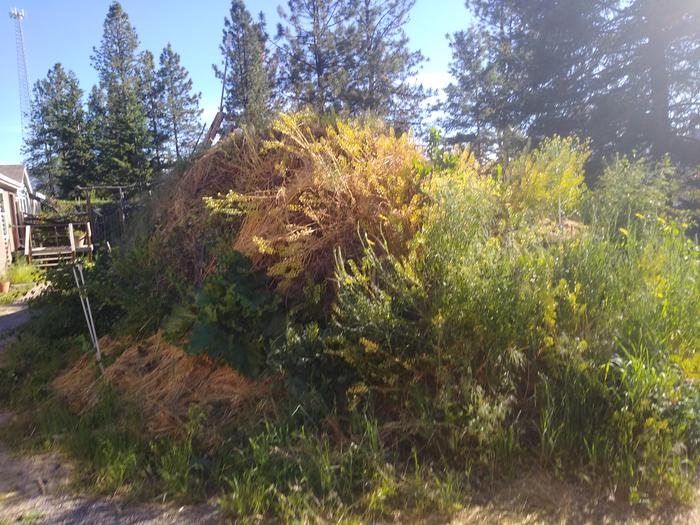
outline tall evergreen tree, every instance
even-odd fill
[[[265,23],[261,13],[256,23],[242,0],[232,0],[229,16],[225,18],[221,48],[224,65],[222,69],[214,66],[216,76],[224,81],[224,105],[226,114],[235,126],[250,125],[262,127],[272,114],[274,78],[273,64],[266,56],[266,42]],[[224,69],[227,73],[224,80]]]
[[[146,112],[140,92],[141,84],[139,55],[137,54],[138,37],[126,14],[118,2],[114,2],[110,6],[104,22],[104,30],[101,45],[93,50],[92,63],[98,73],[99,81],[99,88],[103,95],[104,103],[100,141],[96,145],[99,155],[99,172],[104,182],[134,182],[147,180],[152,173],[148,155],[150,140],[147,125]],[[93,102],[97,104],[98,98],[93,96]]]
[[[321,113],[331,110],[342,110],[342,92],[350,82],[349,72],[344,66],[343,55],[348,53],[350,48],[350,29],[354,1],[348,0],[288,0],[287,12],[280,9],[280,14],[284,23],[278,26],[277,39],[280,43],[281,68],[282,74],[281,83],[288,97],[288,104],[295,108],[309,106]]]
[[[497,155],[501,162],[507,162],[511,155],[521,148],[523,141],[523,129],[520,112],[512,102],[522,87],[522,72],[518,70],[518,62],[513,50],[515,20],[510,12],[502,10],[496,14],[493,26],[475,26],[466,31],[459,31],[450,37],[452,56],[449,70],[454,80],[445,88],[446,100],[441,107],[445,114],[442,123],[448,132],[452,132],[451,142],[468,142],[479,157],[492,157]]]
[[[445,114],[442,123],[448,133],[456,133],[453,140],[470,143],[474,151],[478,157],[491,153],[496,143],[496,133],[493,116],[497,110],[494,106],[494,93],[497,88],[493,67],[489,59],[489,52],[492,47],[489,35],[473,28],[467,31],[461,31],[454,34],[450,42],[452,57],[449,69],[454,81],[445,88],[446,100],[441,106]]]
[[[86,123],[86,138],[91,157],[91,176],[85,181],[91,184],[95,184],[104,179],[103,167],[107,164],[103,160],[103,156],[104,152],[101,147],[104,141],[104,124],[106,116],[106,103],[104,94],[97,85],[94,85],[89,93],[87,102]]]
[[[682,162],[700,163],[699,133],[700,85],[697,64],[700,53],[700,4],[683,0],[575,0],[553,3],[548,0],[470,0],[466,3],[472,10],[480,27],[494,40],[506,34],[511,47],[496,46],[492,60],[509,64],[509,79],[518,79],[518,89],[512,89],[512,84],[504,85],[499,98],[507,103],[506,115],[525,129],[530,137],[536,140],[553,133],[589,136],[599,156],[616,151],[643,150],[658,156],[671,152]]]
[[[164,86],[156,69],[153,54],[149,51],[144,51],[141,56],[141,65],[140,69],[141,81],[140,91],[145,112],[149,134],[149,144],[148,153],[154,173],[160,173],[164,166],[165,144],[168,139],[167,129],[165,123],[165,111]]]
[[[63,69],[62,64],[56,63],[45,78],[35,83],[29,136],[24,147],[27,163],[32,176],[38,181],[37,189],[53,196],[67,196],[88,176],[90,163],[90,153],[85,134],[86,118],[82,103],[83,92],[74,73]]]
[[[163,117],[162,128],[165,138],[165,147],[170,161],[174,160],[178,161],[189,153],[195,145],[200,131],[200,118],[202,111],[199,106],[202,93],[192,93],[192,82],[187,71],[180,63],[180,57],[169,44],[163,50],[159,58],[158,83],[161,91],[163,103]]]
[[[595,123],[604,115],[617,117],[612,127],[623,128],[628,147],[646,145],[656,157],[672,152],[678,160],[691,164],[700,164],[700,2],[683,0],[645,0],[623,1],[616,1],[609,17],[608,30],[602,33],[601,40],[606,50],[607,67],[602,69],[601,77],[604,102],[594,118]],[[610,141],[616,138],[607,128]]]
[[[410,51],[404,29],[415,0],[360,0],[354,4],[347,38],[341,40],[338,50],[343,68],[349,75],[349,83],[340,90],[343,108],[352,115],[369,112],[385,118],[404,129],[417,122],[426,93],[422,86],[416,84],[414,78],[425,57],[418,51]]]

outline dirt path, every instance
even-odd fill
[[[153,504],[126,505],[117,498],[87,498],[70,494],[67,486],[73,473],[70,464],[58,455],[44,454],[27,457],[16,457],[0,445],[0,524],[20,523],[55,524],[173,524],[219,524],[215,508],[206,505],[180,508]],[[7,421],[9,414],[0,414],[0,430]]]
[[[26,457],[15,456],[0,443],[0,525],[7,525],[11,523],[62,524],[172,524],[214,524],[220,522],[215,509],[207,505],[180,508],[153,504],[126,505],[117,498],[88,498],[71,494],[68,486],[72,473],[71,462],[55,454],[43,454]],[[13,331],[30,320],[31,316],[24,305],[0,306],[0,365],[2,361],[2,351]],[[6,412],[0,412],[0,434],[7,425],[12,415]]]
[[[0,305],[0,354],[4,347],[11,338],[14,330],[27,322],[31,319],[31,314],[28,309],[27,303],[40,295],[47,285],[43,283],[31,287],[26,293],[15,302],[9,305]]]
[[[0,306],[0,350],[1,352],[12,332],[12,331],[25,323],[31,318],[31,314],[28,311],[26,305],[16,304],[5,306]]]

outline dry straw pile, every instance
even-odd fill
[[[100,378],[93,359],[89,356],[82,358],[53,381],[53,389],[75,412],[80,413],[94,406],[99,400],[105,383],[114,387],[121,396],[136,401],[142,409],[147,431],[154,436],[175,436],[183,431],[193,408],[201,411],[205,414],[208,426],[218,427],[242,420],[265,409],[265,401],[271,396],[267,384],[246,379],[227,366],[217,366],[205,356],[189,356],[183,351],[163,341],[159,334],[139,343],[105,339],[101,341],[106,357],[118,355],[113,363],[106,367],[104,378]]]
[[[215,264],[209,247],[221,241],[251,258],[255,268],[266,272],[277,284],[279,290],[289,294],[300,291],[309,279],[319,283],[333,274],[335,249],[340,248],[346,258],[352,258],[362,249],[362,237],[387,245],[394,253],[401,253],[419,225],[422,198],[419,191],[421,153],[406,135],[399,137],[377,122],[323,122],[310,113],[283,115],[266,134],[236,133],[201,158],[170,190],[161,208],[157,237],[168,261],[172,261],[183,274],[199,283]]]

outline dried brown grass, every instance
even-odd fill
[[[260,156],[262,136],[236,132],[206,153],[188,170],[176,179],[165,185],[157,201],[154,220],[156,227],[151,239],[155,254],[159,253],[177,273],[197,284],[202,282],[215,263],[210,247],[219,240],[232,239],[237,229],[237,225],[228,221],[215,220],[205,206],[202,199],[235,189],[243,191],[259,177],[250,177],[252,173],[270,173],[272,165]]]
[[[284,174],[273,185],[259,186],[254,191],[229,193],[226,198],[210,201],[211,206],[218,211],[242,213],[242,224],[232,247],[250,258],[255,268],[265,272],[276,281],[280,290],[288,294],[299,292],[310,281],[321,283],[333,275],[335,267],[335,250],[340,248],[345,258],[353,258],[362,253],[364,238],[380,243],[396,254],[404,253],[406,241],[413,236],[419,224],[422,198],[419,188],[419,167],[423,159],[415,146],[406,135],[399,137],[377,123],[337,122],[318,129],[308,122],[313,118],[307,115],[284,115],[274,125],[275,139],[264,143],[264,150],[284,160],[276,166]]]
[[[208,152],[167,190],[161,200],[157,216],[158,227],[153,238],[160,254],[184,276],[199,284],[216,264],[212,247],[217,245],[242,252],[251,259],[255,268],[265,272],[287,293],[298,292],[309,281],[320,282],[334,274],[334,249],[340,248],[346,258],[352,258],[362,250],[362,236],[387,244],[396,253],[401,253],[406,240],[412,236],[418,225],[421,200],[418,184],[418,166],[423,159],[417,147],[405,136],[398,137],[378,123],[325,123],[310,113],[281,116],[271,129],[261,134],[239,133],[230,136]]]
[[[52,385],[56,394],[66,402],[73,411],[81,413],[94,406],[99,400],[105,383],[114,387],[122,397],[136,401],[142,410],[147,432],[154,437],[179,435],[185,427],[192,409],[197,409],[205,415],[208,427],[221,427],[265,410],[265,400],[269,399],[271,394],[267,384],[246,379],[227,366],[217,366],[206,356],[190,356],[182,350],[167,343],[158,334],[140,343],[102,339],[101,344],[107,358],[118,355],[113,363],[105,368],[104,378],[100,378],[93,360],[87,356],[81,359],[55,379]]]

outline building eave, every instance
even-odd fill
[[[7,189],[15,190],[19,190],[22,186],[22,182],[18,182],[11,178],[4,175],[0,172],[0,186],[1,186]]]

